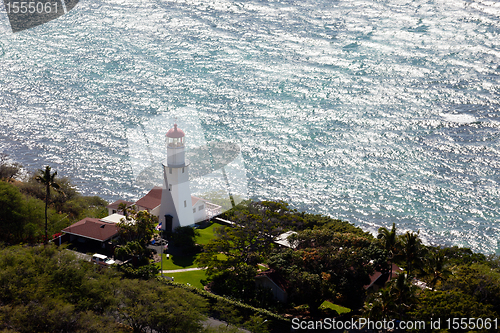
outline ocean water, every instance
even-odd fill
[[[136,199],[149,190],[146,183],[137,181],[142,169],[157,164],[161,155],[162,135],[150,134],[169,130],[172,120],[185,125],[191,149],[212,141],[237,142],[242,149],[230,182],[241,189],[241,195],[256,199],[283,199],[296,208],[344,219],[370,231],[396,223],[400,231],[417,230],[427,244],[467,246],[484,253],[500,253],[500,118],[500,2],[477,0],[336,0],[241,0],[183,1],[151,0],[83,0],[66,15],[40,26],[12,35],[5,13],[0,13],[0,150],[32,171],[50,163],[60,174],[71,177],[81,192],[110,199]]]

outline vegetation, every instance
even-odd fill
[[[201,320],[204,318],[207,304],[204,299],[188,291],[159,283],[155,280],[145,281],[123,278],[117,271],[110,269],[99,270],[91,263],[78,260],[72,253],[52,246],[27,248],[15,246],[0,250],[0,330],[7,329],[11,332],[143,332],[147,327],[158,332],[202,332]]]
[[[184,252],[196,252],[195,244],[196,246],[196,237],[200,235],[198,230],[194,228],[189,226],[182,227],[178,226],[174,231],[171,238],[173,245],[184,250]]]
[[[8,182],[0,181],[0,240],[7,244],[28,243],[36,243],[42,240],[44,236],[44,204],[41,200],[23,195],[18,187]],[[53,226],[61,226],[65,227],[67,225],[61,225],[61,222],[67,222],[64,214],[59,214],[49,207],[49,230],[54,233],[60,231],[60,228],[56,229]]]
[[[59,184],[54,180],[57,175],[57,171],[51,173],[51,166],[46,166],[45,170],[40,169],[37,176],[36,175],[36,180],[40,183],[45,186],[45,231],[44,244],[48,244],[48,215],[47,217],[48,210],[48,206],[50,198],[50,192],[51,188],[57,190],[59,189]]]
[[[151,264],[152,252],[148,247],[158,219],[144,211],[138,212],[132,207],[120,207],[126,215],[120,225],[120,236],[115,253],[117,257],[133,260],[117,269],[99,269],[92,264],[80,261],[67,251],[37,244],[83,217],[101,217],[107,214],[104,199],[81,196],[66,178],[60,178],[48,167],[31,176],[24,182],[14,181],[20,167],[8,163],[0,158],[0,222],[0,245],[9,247],[0,248],[0,332],[99,332],[103,331],[130,332],[154,331],[159,332],[235,332],[237,327],[244,327],[253,332],[282,331],[290,328],[289,321],[283,319],[284,314],[318,319],[339,316],[343,319],[364,316],[374,320],[445,320],[455,318],[498,318],[500,313],[500,257],[487,256],[462,248],[424,246],[417,231],[398,234],[395,223],[390,229],[380,228],[376,238],[347,222],[320,215],[297,212],[282,201],[241,202],[222,217],[236,223],[222,226],[214,224],[205,229],[180,228],[174,232],[171,244],[179,250],[164,262],[164,270],[200,266],[208,269],[170,274],[183,285],[166,281],[158,276],[159,264]],[[284,304],[277,302],[269,291],[256,286],[255,278],[258,273],[268,269],[267,273],[279,278],[279,285],[287,292],[288,302]],[[200,323],[207,314],[227,321],[224,327],[204,329]],[[374,272],[389,280],[380,288],[366,289]],[[274,240],[286,231],[295,231],[288,239],[290,247],[278,245]],[[203,284],[218,295],[202,290]],[[18,243],[29,243],[35,247],[21,247]],[[393,271],[393,264],[397,264],[403,271]]]
[[[290,300],[300,304],[307,303],[310,311],[314,313],[325,300],[333,300],[349,308],[357,308],[361,306],[365,293],[363,286],[370,283],[369,277],[374,271],[375,267],[381,266],[385,261],[385,252],[378,250],[375,241],[358,235],[337,233],[329,229],[317,229],[302,232],[293,238],[292,242],[297,244],[296,248],[277,251],[268,261],[269,266],[276,269],[290,283],[289,292]]]
[[[199,264],[208,266],[206,282],[213,291],[247,303],[268,308],[280,313],[292,313],[299,316],[310,315],[323,318],[337,306],[342,305],[354,311],[342,314],[342,318],[362,315],[374,320],[414,320],[436,318],[445,320],[454,316],[445,313],[465,314],[482,318],[497,318],[499,313],[500,285],[500,259],[496,256],[487,257],[467,249],[454,247],[444,248],[424,246],[417,232],[397,233],[396,224],[391,229],[381,228],[376,238],[345,222],[318,215],[308,214],[290,209],[285,202],[242,202],[223,216],[236,223],[217,230],[217,238],[208,242],[198,260]],[[279,305],[257,295],[263,291],[255,287],[253,276],[264,267],[270,267],[286,282],[283,286],[288,294],[288,304]],[[377,270],[384,278],[393,277],[380,291],[365,290],[370,281],[368,277]],[[293,248],[278,247],[274,242],[275,236],[288,230],[298,232],[287,239]],[[391,271],[393,263],[404,269],[402,273]],[[333,304],[326,308],[320,304]]]
[[[474,253],[469,249],[455,247],[441,248],[423,246],[417,234],[408,232],[402,235],[397,235],[394,224],[392,231],[388,233],[386,229],[381,228],[378,233],[383,245],[387,250],[388,238],[392,245],[390,258],[406,269],[381,290],[370,295],[365,303],[364,310],[364,315],[372,320],[422,320],[426,322],[427,332],[431,332],[430,325],[431,320],[445,322],[454,318],[498,318],[500,311],[500,271],[497,256],[487,257],[481,254]],[[453,330],[465,332],[468,330]]]
[[[235,209],[226,212],[226,217],[237,223],[217,230],[217,237],[207,243],[197,260],[199,266],[207,266],[207,281],[212,291],[258,306],[269,306],[275,310],[284,307],[273,300],[270,293],[255,287],[255,278],[258,268],[265,263],[287,281],[289,298],[293,305],[307,303],[310,311],[316,313],[323,302],[329,298],[350,307],[362,306],[365,292],[363,286],[369,283],[369,274],[376,268],[386,267],[385,253],[372,236],[345,222],[310,214],[301,213],[290,209],[286,203],[265,201],[240,203]],[[296,249],[282,248],[275,243],[275,238],[288,230],[300,231],[297,235],[288,238]],[[343,233],[337,230],[347,230],[353,232]]]
[[[159,270],[157,266],[149,262],[155,252],[148,247],[155,231],[155,227],[158,222],[158,218],[146,211],[134,211],[135,206],[125,208],[125,217],[118,223],[119,231],[119,236],[117,245],[115,248],[115,256],[121,260],[133,259],[131,263],[119,267],[128,277],[148,279],[158,274]]]
[[[292,226],[299,222],[300,217],[290,214],[286,204],[280,202],[276,203],[270,202],[263,202],[259,203],[251,203],[245,206],[241,204],[237,207],[244,208],[232,215],[238,217],[237,224],[216,230],[217,237],[204,246],[204,250],[197,259],[199,267],[207,267],[207,282],[211,282],[211,287],[214,292],[250,302],[256,299],[256,291],[254,279],[257,272],[257,264],[263,261],[275,246],[274,239],[283,232],[283,225]]]
[[[200,289],[203,289],[203,285],[200,280],[204,280],[206,278],[206,274],[205,270],[195,270],[193,271],[189,271],[177,273],[171,273],[165,274],[165,276],[172,277],[173,277],[175,282],[184,284],[188,284]]]
[[[21,169],[21,165],[17,163],[12,163],[8,161],[8,155],[2,153],[1,155],[0,153],[0,180],[4,180],[9,181],[13,180],[19,173]]]
[[[57,178],[51,171],[45,176],[46,168],[42,174],[30,176],[25,182],[0,180],[0,240],[8,244],[28,243],[33,244],[52,238],[48,235],[58,234],[64,228],[85,217],[102,217],[107,216],[106,201],[96,196],[91,197],[83,196],[74,189],[67,178]],[[47,196],[47,185],[40,183],[36,180],[38,176],[42,178],[53,176],[49,181],[59,185],[58,191],[54,192],[49,190],[49,196]]]

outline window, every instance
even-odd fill
[[[184,203],[184,207],[187,207],[187,204],[185,199]]]
[[[198,210],[200,211],[204,209],[204,205],[200,205]]]
[[[182,169],[182,173],[184,173],[185,169],[184,171],[184,166]]]
[[[193,213],[196,213],[196,208],[194,208],[193,211]]]
[[[172,168],[169,168],[169,173],[172,174]]]

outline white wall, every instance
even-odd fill
[[[203,221],[206,219],[206,205],[204,201],[202,200],[198,200],[192,208],[193,209],[194,221],[195,223]]]

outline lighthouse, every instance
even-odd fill
[[[185,133],[174,123],[174,127],[169,130],[166,135],[166,141],[167,157],[162,163],[164,179],[161,198],[161,202],[159,218],[162,223],[162,229],[168,231],[172,231],[179,226],[186,226],[194,224],[193,206],[189,184],[189,162],[185,158]]]

